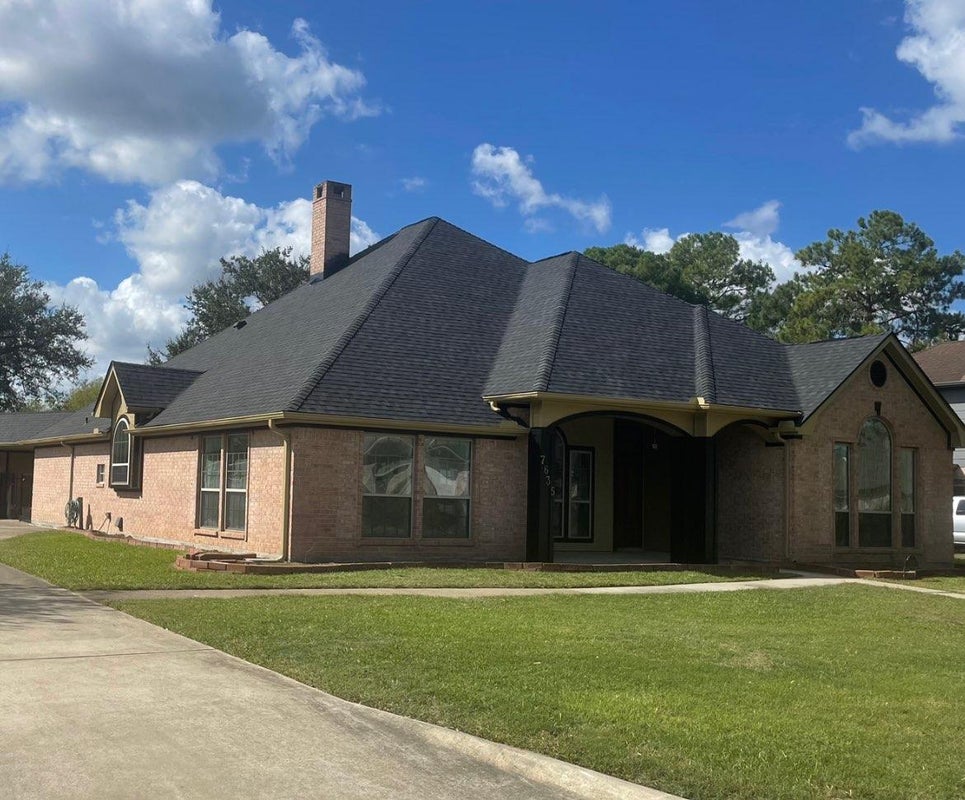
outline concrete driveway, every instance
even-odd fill
[[[0,793],[5,798],[380,798],[431,800],[435,798],[667,798],[671,796],[527,752],[490,743],[467,735],[352,704],[88,600],[0,564]]]
[[[32,531],[36,531],[40,529],[28,523],[21,522],[16,520],[0,519],[0,540],[10,538]]]

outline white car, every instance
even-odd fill
[[[956,550],[965,550],[965,496],[955,496],[953,499],[953,533],[954,545]]]

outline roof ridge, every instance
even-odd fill
[[[426,220],[430,223],[426,228],[412,243],[381,284],[371,296],[363,308],[339,338],[329,353],[315,368],[309,378],[293,398],[285,410],[296,411],[300,407],[319,384],[341,355],[400,275],[440,220],[436,217]]]
[[[553,322],[553,331],[544,347],[544,351],[541,356],[535,384],[536,391],[547,391],[549,386],[553,368],[557,353],[564,322],[580,257],[580,254],[574,251],[570,254],[570,274],[566,283],[566,291],[561,303],[557,304],[556,313]]]
[[[711,403],[716,402],[716,380],[711,339],[709,329],[709,313],[707,307],[703,305],[694,305],[694,341],[695,395]]]

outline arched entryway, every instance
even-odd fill
[[[565,417],[544,428],[532,429],[530,439],[529,531],[527,557],[533,561],[592,560],[592,554],[609,554],[600,560],[672,561],[682,563],[711,563],[716,560],[714,439],[694,437],[668,422],[639,414],[592,411]]]

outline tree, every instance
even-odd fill
[[[767,288],[774,280],[774,273],[767,264],[740,258],[738,241],[731,235],[718,232],[687,235],[678,239],[666,254],[658,254],[625,244],[587,249],[586,255],[622,273],[629,275],[688,302],[706,305],[724,316],[741,321],[750,321],[754,307],[767,293]]]
[[[306,256],[292,257],[292,247],[264,250],[258,257],[236,256],[220,259],[221,273],[218,279],[197,284],[188,295],[185,306],[191,313],[187,326],[176,336],[168,341],[163,351],[155,351],[149,346],[149,363],[159,364],[227,328],[252,313],[253,303],[260,307],[274,301],[308,280],[310,259]]]
[[[64,394],[58,387],[62,382],[76,380],[80,370],[91,366],[93,360],[79,349],[78,344],[86,338],[84,318],[75,308],[65,305],[53,309],[41,282],[30,280],[27,267],[13,263],[9,255],[5,252],[0,258],[0,411],[18,410],[33,405],[57,403]]]
[[[59,410],[72,411],[78,411],[86,408],[92,405],[96,400],[101,388],[102,382],[101,378],[93,378],[74,386],[63,400],[58,406]]]
[[[916,224],[907,222],[898,213],[891,211],[874,211],[866,218],[859,218],[857,230],[830,230],[825,241],[812,243],[795,254],[804,267],[811,270],[800,275],[801,290],[794,299],[778,336],[787,341],[808,341],[891,331],[914,350],[940,339],[957,339],[965,330],[965,314],[952,310],[952,303],[965,297],[965,284],[959,280],[965,266],[965,257],[959,250],[949,255],[939,255],[932,240]]]

